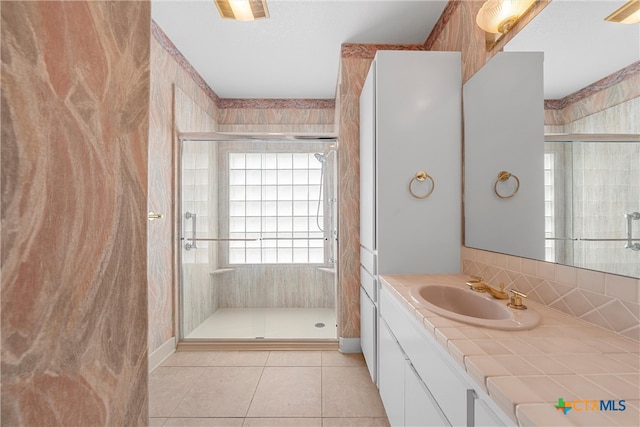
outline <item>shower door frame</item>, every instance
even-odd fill
[[[338,272],[339,264],[336,258],[334,265],[335,270],[334,283],[334,305],[336,313],[336,337],[329,339],[281,339],[209,338],[205,339],[197,338],[185,339],[183,331],[183,269],[182,248],[184,244],[182,233],[184,219],[182,215],[182,150],[184,141],[231,141],[235,140],[247,142],[299,141],[304,142],[334,142],[336,151],[336,171],[338,162],[337,135],[333,133],[234,133],[212,132],[187,132],[177,133],[176,138],[174,177],[174,217],[173,232],[175,237],[174,251],[174,326],[177,351],[206,350],[337,350],[339,346],[338,330],[339,330],[339,289]],[[336,238],[334,253],[338,254],[338,242]],[[335,212],[339,212],[336,196]],[[338,229],[337,214],[335,228]]]

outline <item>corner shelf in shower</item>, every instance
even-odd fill
[[[236,271],[236,269],[234,268],[225,268],[221,269],[217,269],[211,272],[210,271],[210,275],[217,275],[232,272]]]

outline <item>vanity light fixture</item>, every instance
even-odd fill
[[[630,0],[611,14],[604,19],[607,21],[618,23],[629,24],[635,24],[640,23],[640,0]]]
[[[267,7],[266,0],[214,0],[217,8],[222,18],[233,19],[239,21],[251,21],[259,19],[265,19],[269,17],[269,13]]]
[[[498,34],[504,34],[508,32],[529,9],[535,2],[535,0],[487,0],[482,6],[476,17],[476,24],[487,33]]]

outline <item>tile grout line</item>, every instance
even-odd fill
[[[173,415],[173,414],[178,408],[184,400],[195,385],[196,383],[201,377],[205,371],[207,367],[208,366],[197,366],[203,369],[202,370],[201,372],[188,389],[171,412],[169,416],[168,416],[163,424],[163,426],[167,422],[169,418],[175,418],[171,416]]]
[[[320,395],[321,399],[320,400],[320,425],[323,426],[324,424],[324,398],[323,387],[324,367],[325,369],[324,362],[324,354],[321,350],[320,355]]]
[[[273,351],[269,351],[264,363],[262,366],[262,370],[257,382],[249,403],[245,412],[242,425],[244,426],[245,423],[250,409],[258,389],[259,385],[268,363],[270,357]]]

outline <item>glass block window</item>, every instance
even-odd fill
[[[556,237],[555,210],[555,178],[554,174],[555,168],[555,153],[548,152],[544,154],[544,194],[545,216],[545,261],[556,262],[556,243],[554,239]]]
[[[319,264],[325,263],[325,239],[320,227],[323,223],[323,198],[321,193],[321,163],[315,158],[313,153],[252,153],[229,153],[229,263],[234,264]],[[320,218],[315,218],[318,211]]]

